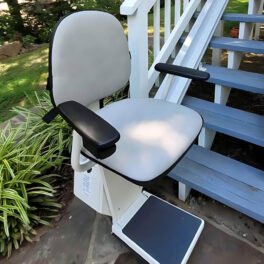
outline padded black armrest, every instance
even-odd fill
[[[198,80],[206,81],[207,80],[210,78],[210,74],[206,72],[193,69],[186,67],[179,66],[170,64],[163,63],[159,63],[155,65],[155,70],[159,71],[160,72],[175,75],[191,79]]]
[[[57,106],[58,111],[65,120],[81,135],[83,139],[83,143],[86,149],[92,153],[96,158],[103,159],[111,155],[115,152],[116,148],[115,143],[120,139],[120,135],[118,131],[111,125],[102,118],[92,111],[77,102],[73,101],[67,101]]]

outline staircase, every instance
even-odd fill
[[[168,175],[179,182],[179,198],[184,201],[192,188],[237,210],[259,221],[264,224],[264,171],[255,168],[210,150],[213,143],[216,132],[264,147],[264,117],[256,114],[226,106],[231,88],[264,95],[264,74],[242,71],[239,67],[245,53],[264,54],[264,41],[258,40],[259,30],[259,23],[264,23],[263,6],[264,0],[249,0],[248,14],[234,14],[224,13],[227,2],[223,0],[189,1],[184,0],[183,5],[185,11],[179,15],[170,34],[168,32],[166,41],[161,49],[154,46],[154,62],[149,70],[145,70],[146,79],[140,83],[142,91],[141,95],[138,87],[133,88],[133,78],[143,78],[144,71],[132,77],[132,87],[135,97],[145,96],[155,84],[159,86],[155,98],[180,103],[193,109],[200,113],[204,120],[204,126],[198,140],[198,145],[194,145],[185,156]],[[175,64],[204,70],[210,73],[210,78],[208,82],[215,84],[215,91],[214,102],[204,100],[186,95],[190,82],[188,79],[168,75],[164,78],[160,78],[153,68],[156,63],[169,61]],[[239,21],[240,27],[238,39],[223,36],[224,21]],[[212,48],[212,64],[199,64],[207,47]],[[221,67],[221,50],[228,50],[228,67]],[[165,11],[169,10],[170,0],[165,0]],[[153,1],[155,6],[154,11],[158,9],[159,1]],[[181,0],[174,3],[180,8]],[[135,54],[140,48],[133,46]],[[128,31],[134,29],[128,25]],[[133,70],[133,53],[132,55],[132,72]],[[146,84],[148,89],[143,88]],[[205,10],[210,10],[209,14]]]

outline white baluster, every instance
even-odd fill
[[[164,35],[165,43],[168,38],[170,34],[171,30],[171,0],[165,0],[165,4],[164,13],[165,11],[164,18]]]
[[[153,43],[154,59],[155,61],[155,59],[158,55],[160,51],[160,0],[157,0],[157,1],[154,6],[154,11],[153,9],[154,14],[153,19],[154,19],[153,23],[154,29]],[[155,83],[156,86],[158,86],[160,85],[159,78],[160,77],[158,77]]]
[[[181,0],[175,0],[175,7],[174,22],[174,28],[180,19],[181,15]],[[179,50],[179,46],[177,45],[174,49],[171,55],[172,58],[175,58],[178,50]]]
[[[160,51],[160,0],[157,0],[157,1],[154,6],[154,14],[153,18],[154,20],[153,22],[154,28],[153,47],[154,51],[154,59],[155,59]]]
[[[189,0],[183,0],[183,11],[187,11],[186,10],[189,4]],[[191,31],[190,30],[190,26],[189,23],[185,30],[187,32]]]
[[[181,14],[181,0],[175,0],[175,9],[174,24],[176,25],[180,18]]]

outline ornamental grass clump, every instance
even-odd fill
[[[17,248],[24,240],[31,241],[32,235],[36,234],[35,228],[42,224],[46,225],[54,217],[58,215],[58,211],[61,205],[57,202],[60,188],[59,185],[63,177],[60,173],[62,165],[68,162],[68,150],[70,146],[71,130],[62,120],[56,120],[50,125],[45,124],[41,119],[46,110],[52,108],[46,95],[40,98],[36,95],[34,99],[36,102],[36,108],[34,111],[23,108],[19,108],[15,109],[16,112],[23,115],[26,121],[16,128],[12,128],[9,123],[0,133],[0,254],[10,256],[12,248]]]

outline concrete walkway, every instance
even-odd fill
[[[125,246],[126,245],[116,237],[111,234],[111,218],[97,214],[80,200],[74,197],[62,218],[55,227],[51,228],[41,236],[39,241],[32,244],[27,243],[17,251],[14,251],[10,259],[1,259],[0,264],[140,264],[147,263]],[[205,228],[194,250],[188,263],[193,264],[233,264],[237,263],[242,264],[260,264],[264,263],[264,254],[250,246],[246,243],[229,235],[210,224],[206,222]]]

